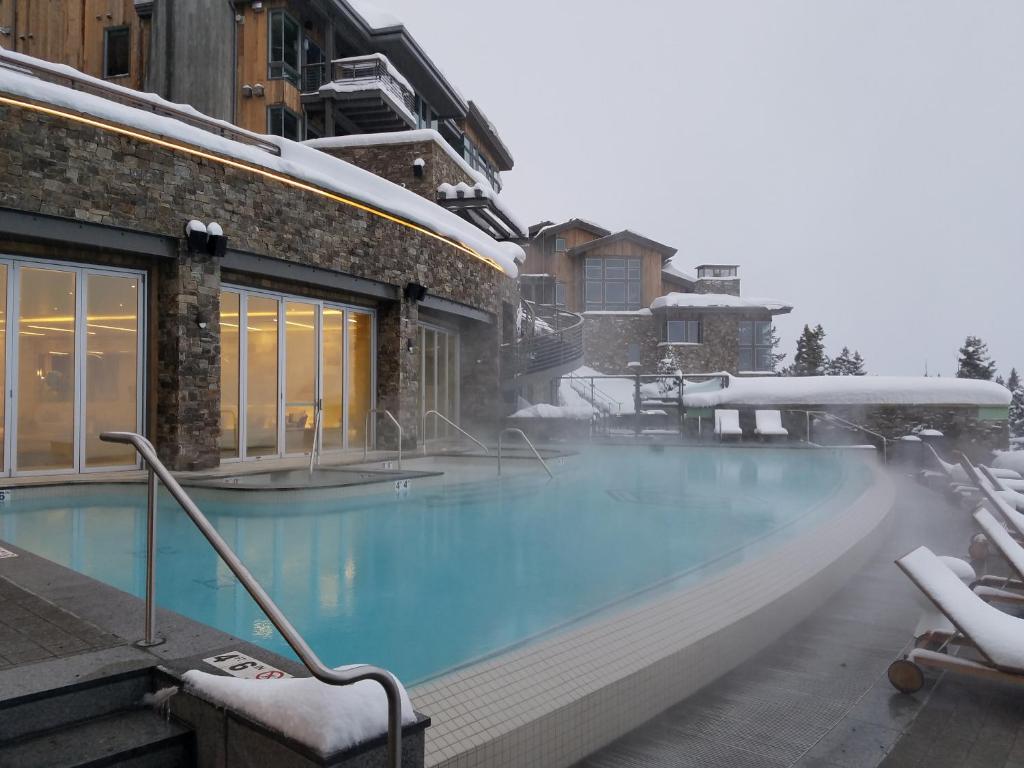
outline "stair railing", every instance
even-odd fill
[[[549,478],[555,478],[549,467],[529,439],[521,429],[515,428],[506,428],[500,432],[498,437],[497,466],[497,473],[500,477],[502,473],[502,454],[503,436],[507,433],[516,433],[520,435],[549,476]]]
[[[422,425],[421,436],[423,448],[423,454],[426,455],[427,451],[426,425],[427,421],[427,417],[432,415],[440,419],[479,446],[489,455],[489,450],[486,445],[442,414],[436,410],[429,410],[422,416]]]
[[[364,428],[364,449],[363,460],[366,461],[368,454],[368,448],[370,432],[370,419],[373,414],[382,413],[396,426],[398,433],[398,469],[402,469],[402,453],[403,431],[402,426],[392,413],[385,409],[380,410],[376,409],[372,409],[366,413]]]
[[[388,724],[387,739],[389,768],[401,768],[401,733],[402,719],[400,690],[396,678],[384,669],[368,665],[342,671],[329,668],[319,658],[211,523],[160,460],[151,442],[140,434],[129,432],[106,432],[99,435],[102,441],[132,445],[141,457],[148,471],[147,524],[147,559],[145,637],[139,645],[150,646],[162,643],[155,635],[155,575],[157,484],[158,479],[181,507],[303,663],[313,677],[327,684],[342,686],[372,679],[384,688],[388,704]]]

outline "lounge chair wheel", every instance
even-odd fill
[[[890,664],[887,672],[890,683],[901,693],[911,694],[920,690],[924,684],[924,673],[918,665],[907,659],[898,659]]]

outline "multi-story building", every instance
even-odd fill
[[[560,224],[546,222],[530,227],[521,283],[523,298],[541,305],[552,305],[583,315],[584,362],[609,374],[624,371],[630,362],[638,362],[651,373],[667,358],[685,372],[767,373],[773,371],[772,316],[790,312],[792,307],[781,301],[741,297],[737,265],[706,264],[698,266],[695,276],[679,269],[673,262],[676,249],[627,230],[614,233],[594,223],[574,218]]]

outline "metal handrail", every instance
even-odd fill
[[[317,465],[319,465],[319,460],[322,449],[322,409],[317,407],[314,422],[313,443],[310,455],[309,468],[309,473],[312,475],[314,467],[314,458],[316,458]]]
[[[497,455],[498,459],[497,466],[497,474],[501,477],[502,463],[501,465],[503,436],[507,433],[517,433],[521,436],[545,470],[550,478],[555,478],[547,464],[529,439],[521,429],[509,427],[504,429],[499,433],[498,440],[498,448]]]
[[[468,438],[483,449],[485,453],[489,455],[489,450],[486,445],[436,410],[430,410],[423,415],[422,420],[423,453],[426,454],[427,450],[426,427],[426,420],[428,416],[433,415],[439,418]]]
[[[837,422],[875,437],[881,440],[881,444],[883,456],[883,464],[887,464],[887,443],[890,441],[883,435],[866,428],[861,425],[851,422],[826,411],[806,411],[808,418],[808,442],[810,442],[810,424],[809,417],[812,415],[822,416],[829,420]]]
[[[348,685],[364,680],[373,680],[384,688],[388,703],[388,765],[392,768],[401,768],[401,733],[402,719],[400,690],[396,678],[384,669],[367,665],[344,671],[331,669],[323,663],[201,511],[159,459],[151,442],[140,434],[129,432],[106,432],[99,435],[102,441],[132,445],[148,467],[148,505],[146,612],[145,644],[154,645],[160,642],[155,636],[155,620],[156,480],[160,480],[289,645],[314,678],[331,685]]]
[[[373,414],[382,413],[387,416],[396,427],[398,431],[398,469],[402,469],[402,450],[403,430],[401,425],[391,412],[385,409],[380,410],[376,409],[372,409],[366,413],[364,428],[364,453],[363,457],[364,461],[367,459],[370,430],[370,418]]]

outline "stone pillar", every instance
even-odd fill
[[[171,470],[208,469],[219,465],[218,439],[220,428],[220,347],[219,314],[220,262],[205,254],[189,254],[182,243],[178,259],[161,264],[158,271],[156,331],[156,357],[157,381],[155,431],[153,439],[161,459]],[[207,328],[199,328],[200,317],[206,320]]]
[[[419,363],[421,354],[418,327],[418,305],[403,298],[398,301],[385,305],[378,311],[377,343],[377,410],[389,410],[402,424],[404,449],[411,449],[417,446],[420,426],[419,401]],[[377,444],[379,448],[395,449],[397,435],[393,425],[383,414],[377,414]]]

